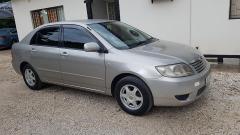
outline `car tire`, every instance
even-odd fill
[[[32,90],[39,90],[43,88],[43,84],[39,77],[37,73],[33,68],[33,67],[27,64],[28,65],[25,65],[22,71],[23,78],[26,85]]]
[[[149,88],[148,87],[142,80],[136,77],[132,76],[128,76],[123,78],[118,81],[115,87],[114,95],[118,103],[123,110],[129,114],[138,116],[143,115],[151,110],[153,106],[153,100],[152,95]]]

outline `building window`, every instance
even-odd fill
[[[231,1],[230,4],[231,2],[230,7],[230,19],[240,19],[240,0],[229,0]]]
[[[34,28],[35,28],[41,25],[48,23],[56,22],[60,21],[64,21],[65,19],[64,15],[63,6],[59,6],[61,7],[55,7],[43,9],[31,11],[31,14]]]

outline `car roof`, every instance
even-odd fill
[[[22,40],[20,42],[28,44],[26,43],[29,43],[33,35],[39,30],[43,28],[48,26],[59,25],[69,24],[76,25],[84,26],[85,25],[97,23],[110,22],[115,21],[116,20],[112,20],[96,19],[88,19],[84,20],[73,20],[65,21],[50,23],[42,25],[36,28],[30,33]]]
[[[85,20],[76,20],[64,21],[51,23],[45,24],[41,26],[45,26],[58,25],[61,24],[59,25],[64,24],[70,24],[85,25],[97,23],[110,22],[115,21],[113,20],[96,19],[87,19]]]

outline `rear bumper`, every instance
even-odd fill
[[[207,93],[209,84],[210,84],[210,66],[209,63],[204,71],[203,71],[199,74],[193,76],[180,78],[171,78],[163,77],[156,79],[148,79],[148,85],[150,88],[152,92],[155,106],[181,106],[189,104],[193,102],[198,99],[206,93]]]
[[[12,66],[16,73],[21,74],[20,67],[20,63],[14,60],[12,60]]]
[[[12,66],[16,73],[21,74],[20,68],[20,64],[22,64],[19,62],[22,62],[18,59],[21,57],[17,55],[17,57],[15,52],[14,54],[14,48],[10,51],[12,51]]]

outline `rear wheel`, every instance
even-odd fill
[[[43,84],[40,79],[38,75],[34,69],[29,65],[25,65],[22,72],[24,80],[26,84],[30,89],[35,90],[40,90],[43,86]]]
[[[149,111],[152,107],[153,105],[153,101],[151,93],[149,89],[145,83],[140,79],[136,77],[130,76],[122,79],[116,84],[115,91],[115,97],[118,103],[123,110],[128,113],[132,115],[142,115]]]

